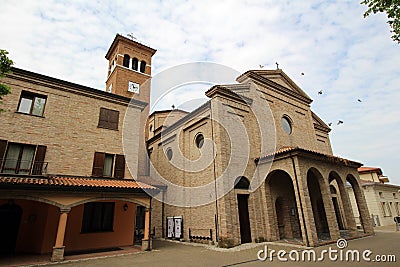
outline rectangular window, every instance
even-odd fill
[[[39,146],[27,144],[14,143],[10,143],[5,140],[0,140],[0,164],[1,172],[11,174],[21,174],[42,175],[47,166],[44,161],[46,150],[46,146]]]
[[[110,177],[112,176],[113,165],[114,161],[114,155],[108,154],[106,154],[105,157],[104,161],[103,176]]]
[[[83,215],[81,232],[84,233],[98,232],[113,231],[114,211],[115,202],[92,202],[84,204],[84,211]]]
[[[397,194],[395,193],[393,193],[393,198],[396,199],[397,199]]]
[[[107,177],[124,178],[125,168],[125,160],[124,155],[118,155],[110,154],[99,152],[95,152],[94,157],[92,173],[92,176],[97,177]]]
[[[37,116],[43,116],[45,106],[47,98],[47,96],[40,95],[30,92],[26,91],[22,91],[21,93],[20,100],[18,108],[18,112]]]
[[[100,108],[99,120],[98,125],[99,128],[102,128],[114,130],[118,130],[119,115],[119,111],[104,108]]]

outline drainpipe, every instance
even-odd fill
[[[292,154],[290,154],[290,156],[292,163],[294,173],[298,196],[299,196],[299,202],[301,209],[300,209],[301,211],[302,219],[304,227],[304,232],[306,239],[306,246],[309,246],[309,243],[307,229],[305,220],[304,215],[302,200],[300,193],[299,184],[296,170],[295,166],[295,162]]]
[[[162,208],[162,234],[162,238],[165,238],[165,227],[164,223],[165,223],[164,219],[165,213],[165,190],[167,189],[163,188],[162,191],[162,204],[161,202]]]
[[[150,198],[150,206],[149,211],[150,209],[149,222],[149,234],[147,247],[147,251],[150,251],[151,249],[152,236],[151,235],[151,227],[152,223],[151,225],[152,209],[152,198]]]
[[[215,200],[215,204],[216,212],[215,217],[216,241],[218,245],[219,235],[219,225],[218,220],[219,222],[218,205],[217,187],[216,176],[216,157],[215,148],[213,144],[213,155],[215,155],[215,157],[213,161],[213,170],[214,180]],[[212,103],[210,100],[210,113],[211,127],[212,139],[214,142],[214,137],[213,120]]]

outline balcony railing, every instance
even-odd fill
[[[47,170],[48,162],[35,162],[27,160],[21,160],[2,158],[4,159],[0,159],[0,172],[3,174],[9,174],[30,175],[43,175],[47,174]]]

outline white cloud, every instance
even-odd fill
[[[126,34],[131,33],[142,41],[158,50],[153,58],[152,67],[154,74],[178,64],[196,61],[210,61],[229,66],[242,72],[251,69],[257,69],[260,64],[274,69],[276,60],[286,73],[315,100],[312,106],[314,111],[329,123],[342,119],[344,124],[334,127],[331,135],[334,151],[342,156],[357,159],[369,165],[380,166],[392,180],[400,184],[400,175],[397,169],[400,123],[398,86],[400,82],[400,61],[399,46],[390,39],[390,31],[384,15],[376,14],[364,20],[363,13],[367,9],[356,1],[136,1],[25,1],[3,1],[0,10],[0,48],[7,49],[18,67],[104,90],[107,68],[105,54],[116,33]],[[324,95],[316,94],[323,88]]]

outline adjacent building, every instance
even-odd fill
[[[151,198],[144,190],[156,193],[158,189],[152,186],[135,181],[141,167],[140,151],[145,149],[142,132],[149,100],[149,89],[139,87],[151,76],[151,58],[155,50],[117,34],[106,56],[110,66],[105,91],[95,89],[16,68],[2,82],[11,88],[12,93],[4,97],[2,107],[7,111],[0,114],[0,205],[0,253],[51,253],[54,261],[62,260],[65,253],[80,252],[131,245],[140,240],[144,249],[150,248],[150,214]],[[132,126],[129,149],[139,156],[130,159],[133,163],[129,170],[126,163],[122,139],[123,119],[128,107],[132,116],[130,121]]]
[[[358,169],[362,187],[365,197],[372,221],[374,227],[379,226],[395,225],[394,218],[400,216],[400,186],[398,185],[389,184],[389,178],[383,175],[381,168],[371,167],[362,167]],[[359,226],[359,214],[355,204],[354,198],[351,198],[351,202],[354,214]],[[352,195],[352,188],[348,188],[350,195]]]

